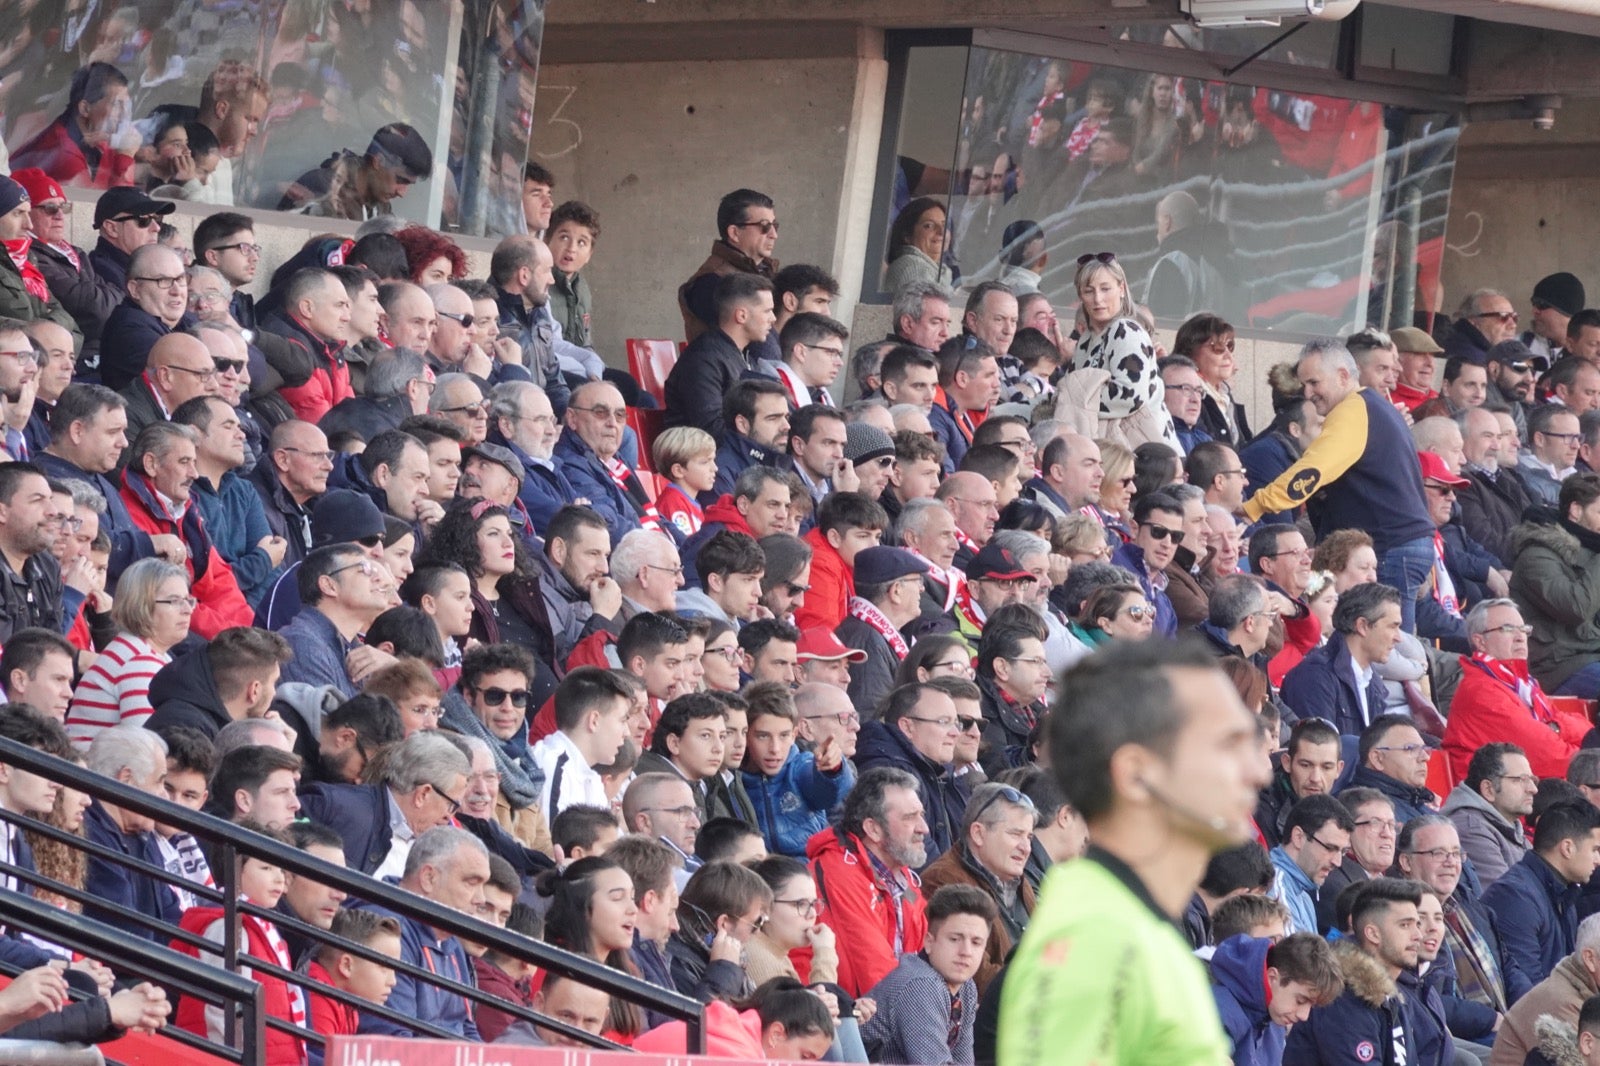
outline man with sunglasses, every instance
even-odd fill
[[[1185,538],[1183,503],[1163,491],[1141,495],[1134,507],[1135,530],[1133,540],[1118,547],[1112,557],[1112,562],[1127,569],[1136,576],[1147,598],[1156,609],[1155,632],[1170,637],[1177,633],[1177,615],[1166,592],[1168,578],[1165,572]]]
[[[1290,924],[1285,933],[1316,933],[1318,929],[1316,904],[1318,891],[1329,875],[1342,861],[1355,826],[1347,807],[1332,796],[1318,793],[1298,801],[1289,812],[1282,842],[1269,853],[1278,873],[1268,894],[1284,903],[1290,913]]]
[[[138,379],[156,342],[175,330],[193,328],[199,321],[188,310],[188,280],[181,257],[173,249],[155,244],[139,248],[130,257],[126,299],[110,314],[102,332],[101,381],[109,387],[120,391]]]
[[[1507,595],[1509,571],[1466,531],[1459,519],[1454,517],[1457,493],[1472,483],[1452,472],[1445,460],[1430,452],[1417,453],[1424,477],[1424,490],[1431,517],[1436,527],[1434,560],[1430,593],[1418,606],[1418,636],[1437,641],[1447,650],[1463,653],[1468,652],[1464,618],[1467,607],[1490,597]]]
[[[1540,279],[1532,289],[1531,302],[1530,329],[1521,334],[1520,340],[1529,350],[1539,369],[1545,369],[1563,354],[1569,320],[1587,306],[1585,288],[1580,279],[1568,272],[1557,272]]]
[[[660,522],[636,472],[626,466],[619,457],[628,412],[618,387],[606,381],[589,381],[575,389],[565,413],[565,426],[552,451],[572,487],[605,522],[613,545],[634,528],[659,528]]]
[[[139,248],[156,243],[160,222],[177,208],[173,202],[152,199],[136,188],[120,187],[107,190],[96,202],[93,222],[100,235],[88,257],[98,276],[125,294],[130,274],[130,257]]]
[[[1480,364],[1484,362],[1489,348],[1502,341],[1517,337],[1518,315],[1510,299],[1503,293],[1494,289],[1484,288],[1473,292],[1463,299],[1443,350],[1446,356],[1464,355]]]
[[[718,204],[716,223],[719,237],[712,243],[709,256],[678,290],[679,306],[684,322],[685,336],[691,343],[703,333],[718,329],[720,316],[716,294],[720,279],[735,273],[745,273],[771,279],[780,267],[772,254],[778,237],[779,225],[773,200],[763,193],[749,189],[739,189],[725,195]],[[772,351],[762,355],[774,359],[779,356],[773,344]],[[767,347],[765,335],[756,342]]]

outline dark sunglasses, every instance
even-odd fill
[[[369,549],[378,547],[382,542],[382,534],[354,539],[354,543]]]
[[[36,205],[35,209],[49,216],[56,217],[72,214],[73,206],[70,201],[61,203],[49,203]]]
[[[522,708],[527,706],[530,694],[528,690],[508,690],[496,687],[475,690],[483,697],[486,704],[490,706],[498,706],[502,704],[509,698],[513,707]]]
[[[1157,540],[1165,539],[1169,540],[1174,544],[1180,544],[1183,540],[1185,535],[1182,529],[1169,528],[1162,525],[1151,523],[1143,523],[1144,527],[1149,530],[1151,536]]]
[[[1089,253],[1079,256],[1076,263],[1080,268],[1086,266],[1091,262],[1097,262],[1108,265],[1116,261],[1115,253],[1110,251],[1104,251],[1095,253]]]
[[[246,360],[234,360],[215,358],[214,363],[216,370],[219,374],[224,373],[230,373],[238,374],[243,372],[247,364]]]
[[[122,215],[113,217],[110,221],[121,222],[131,222],[141,227],[146,228],[159,223],[160,215],[146,214],[144,215]]]

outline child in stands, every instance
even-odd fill
[[[715,439],[705,430],[694,427],[673,427],[662,432],[653,444],[652,455],[655,471],[669,483],[658,494],[657,509],[662,518],[670,522],[682,536],[676,538],[681,546],[684,540],[700,530],[704,517],[696,497],[711,491],[717,472]]]
[[[362,957],[331,942],[319,944],[307,968],[307,976],[339,991],[380,1005],[386,1002],[395,984],[395,973],[392,968],[374,960]],[[401,955],[401,929],[395,918],[373,910],[341,908],[332,921],[331,934],[384,956],[398,959]],[[310,1028],[324,1037],[356,1034],[359,1020],[359,1009],[312,990],[310,996]],[[313,1045],[310,1052],[311,1066],[319,1066],[323,1059],[323,1049]]]

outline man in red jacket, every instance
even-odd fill
[[[120,495],[135,525],[153,536],[164,534],[175,535],[182,541],[192,594],[198,601],[191,620],[191,632],[209,640],[226,628],[251,625],[254,613],[243,596],[231,569],[214,547],[197,508],[191,503],[190,490],[198,475],[196,463],[196,433],[191,427],[169,422],[156,422],[145,428],[130,447]]]
[[[1556,710],[1528,669],[1528,628],[1516,604],[1507,598],[1482,601],[1467,614],[1466,627],[1473,655],[1460,657],[1465,673],[1452,702],[1443,740],[1453,780],[1464,780],[1473,752],[1489,742],[1509,742],[1524,749],[1533,773],[1540,778],[1565,776],[1568,763],[1592,727],[1586,715]]]
[[[339,403],[354,396],[349,370],[342,354],[351,317],[351,302],[347,291],[335,275],[321,267],[308,267],[296,272],[288,281],[282,317],[271,320],[263,327],[311,353],[314,368],[309,381],[302,385],[280,389],[280,395],[293,408],[296,418],[314,424]]]
[[[820,919],[834,931],[837,941],[851,948],[840,953],[838,983],[851,996],[863,996],[897,965],[900,956],[921,951],[927,930],[924,900],[914,870],[925,864],[928,828],[914,775],[885,765],[864,772],[845,799],[838,825],[816,833],[806,847],[822,904]]]

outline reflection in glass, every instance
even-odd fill
[[[974,47],[968,61],[962,110],[943,157],[917,158],[901,143],[890,219],[950,161],[947,187],[950,229],[942,261],[966,288],[988,279],[1044,292],[1062,314],[1079,301],[1071,283],[1079,255],[1114,251],[1135,299],[1170,326],[1201,310],[1214,311],[1240,327],[1303,334],[1346,332],[1365,324],[1409,325],[1418,311],[1438,310],[1438,279],[1457,130],[1450,116],[1414,112],[1369,102],[1132,70]]]

